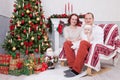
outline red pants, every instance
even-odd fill
[[[65,52],[68,63],[68,66],[71,67],[72,67],[72,69],[79,73],[80,73],[84,65],[84,62],[86,57],[88,53],[88,49],[90,48],[91,44],[86,41],[85,42],[84,40],[80,42],[79,48],[77,52],[77,53],[76,57],[75,54],[74,50],[70,47],[72,46],[72,42],[70,41],[65,41],[64,43],[64,47],[63,45]]]

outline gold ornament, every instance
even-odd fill
[[[9,43],[11,43],[11,40],[8,40]]]
[[[20,4],[19,6],[18,4],[18,8],[21,8]]]
[[[15,18],[14,14],[12,17],[13,18]]]
[[[34,40],[34,37],[31,37],[31,40]]]
[[[39,31],[41,31],[41,28],[39,28]]]
[[[20,27],[21,22],[19,21],[17,21],[17,26]]]
[[[38,9],[38,7],[36,6],[33,8]]]
[[[40,18],[36,18],[37,21],[40,21]]]
[[[23,46],[23,44],[25,43],[21,42],[21,46]]]
[[[28,10],[26,10],[26,13],[29,14],[31,12]]]
[[[13,47],[12,50],[15,51],[16,49],[16,47]]]
[[[28,21],[29,25],[31,22],[32,21]]]

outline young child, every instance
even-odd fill
[[[81,40],[85,40],[91,43],[92,39],[93,41],[92,34],[92,26],[90,25],[85,25],[84,27],[83,25],[83,30],[81,32],[80,37],[80,41],[73,42],[73,46],[70,48],[77,49],[78,48]]]

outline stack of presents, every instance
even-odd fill
[[[20,54],[17,54],[15,58],[12,58],[12,56],[8,54],[0,54],[0,74],[8,74],[18,76],[24,74],[22,75],[27,75],[39,73],[44,71],[48,69],[54,69],[55,67],[55,65],[58,61],[58,57],[54,56],[53,57],[44,55],[45,54],[40,54],[38,58],[38,56],[35,56],[35,54],[30,54],[23,57],[20,56]]]

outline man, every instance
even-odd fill
[[[85,20],[85,25],[91,25],[92,29],[92,35],[93,39],[91,44],[90,42],[83,40],[81,41],[78,49],[77,54],[74,60],[73,59],[73,64],[74,65],[70,66],[70,70],[64,71],[66,74],[65,76],[68,77],[72,77],[77,75],[81,72],[85,62],[85,60],[88,54],[88,50],[89,50],[92,44],[102,43],[103,45],[103,29],[100,27],[96,25],[94,25],[94,15],[91,13],[86,13],[85,16],[84,22]],[[91,69],[92,68],[88,67],[87,72],[90,76],[91,74]],[[64,44],[64,49],[66,47]]]

